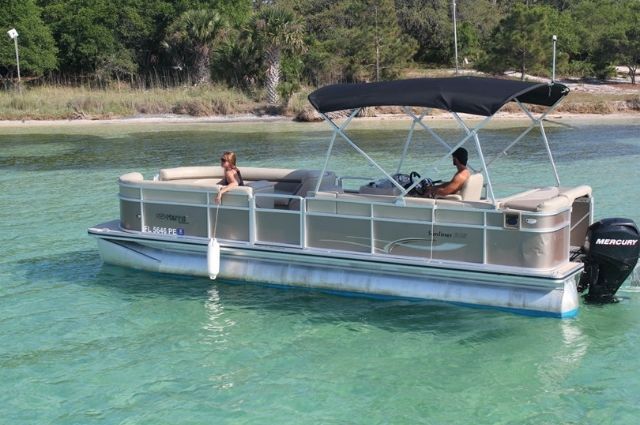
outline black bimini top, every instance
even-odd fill
[[[322,87],[311,93],[308,98],[316,110],[322,113],[372,106],[407,106],[435,108],[455,112],[486,116],[491,116],[507,103],[516,99],[523,103],[551,106],[568,93],[569,89],[564,85],[556,83],[535,83],[491,78],[469,77],[455,77],[451,78],[425,78],[354,84],[338,84]]]

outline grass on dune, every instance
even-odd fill
[[[56,85],[46,85],[33,87],[24,87],[22,91],[12,90],[0,91],[0,120],[101,119],[129,117],[145,114],[174,114],[190,116],[203,116],[245,114],[277,114],[297,117],[303,120],[313,120],[312,109],[307,100],[307,96],[311,89],[307,88],[293,94],[285,106],[275,106],[256,101],[242,91],[222,86],[187,86],[164,88],[138,89],[113,87],[102,89]],[[572,92],[558,108],[558,112],[605,114],[619,112],[640,111],[640,94],[624,94]],[[508,104],[502,110],[506,112],[521,112],[516,104]],[[395,111],[387,111],[382,108],[377,112],[386,113]]]
[[[42,87],[23,88],[22,92],[14,91],[0,91],[0,119],[98,119],[134,116],[140,114],[180,114],[194,116],[223,115],[252,112],[256,107],[256,103],[239,91],[217,86],[153,89],[145,90],[127,89],[90,89],[79,87],[41,86]]]

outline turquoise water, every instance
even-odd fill
[[[94,241],[86,235],[86,227],[118,217],[115,179],[124,172],[139,171],[150,177],[161,167],[212,163],[224,149],[236,149],[242,166],[321,167],[329,134],[322,125],[244,124],[146,125],[142,124],[11,128],[0,128],[1,247],[0,268],[0,423],[5,424],[527,424],[636,424],[640,415],[640,300],[638,271],[625,285],[619,305],[583,306],[577,318],[564,320],[525,317],[494,311],[439,304],[370,300],[139,272],[101,264]],[[581,121],[548,129],[563,184],[591,184],[596,200],[596,217],[626,216],[640,223],[640,172],[640,119],[633,122],[589,124]],[[527,146],[496,162],[495,183],[502,192],[519,182],[553,180],[543,151]],[[395,132],[396,123],[355,123],[354,139],[386,166],[391,168],[406,134]],[[330,168],[348,168],[349,174],[376,176],[374,171],[341,144]],[[413,148],[407,169],[423,170],[425,159],[436,158],[441,151],[423,135]],[[517,132],[508,124],[489,130],[489,152],[498,152]],[[446,160],[431,176],[446,177],[454,171]],[[452,137],[459,132],[443,127],[441,134]]]

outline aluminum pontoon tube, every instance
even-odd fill
[[[509,277],[500,282],[491,283],[485,280],[478,274],[465,280],[430,275],[426,267],[403,267],[402,273],[385,269],[385,265],[373,262],[328,260],[318,264],[317,258],[309,260],[304,257],[282,253],[258,253],[247,250],[231,249],[222,247],[219,278],[240,281],[279,286],[297,287],[363,296],[421,300],[434,300],[469,305],[502,308],[526,314],[559,317],[571,317],[576,315],[579,303],[576,287],[576,278],[580,270],[555,280],[547,279],[545,284],[521,286],[509,283]],[[199,276],[208,276],[206,252],[181,252],[151,247],[132,242],[103,239],[96,234],[102,259],[106,263],[148,271]]]

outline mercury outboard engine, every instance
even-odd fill
[[[625,280],[633,270],[640,255],[640,234],[638,228],[633,220],[621,218],[607,218],[592,224],[588,229],[585,242],[579,253],[580,260],[584,263],[584,271],[578,285],[578,291],[583,292],[588,289],[588,293],[585,297],[586,302],[607,303],[616,302],[614,295]]]

